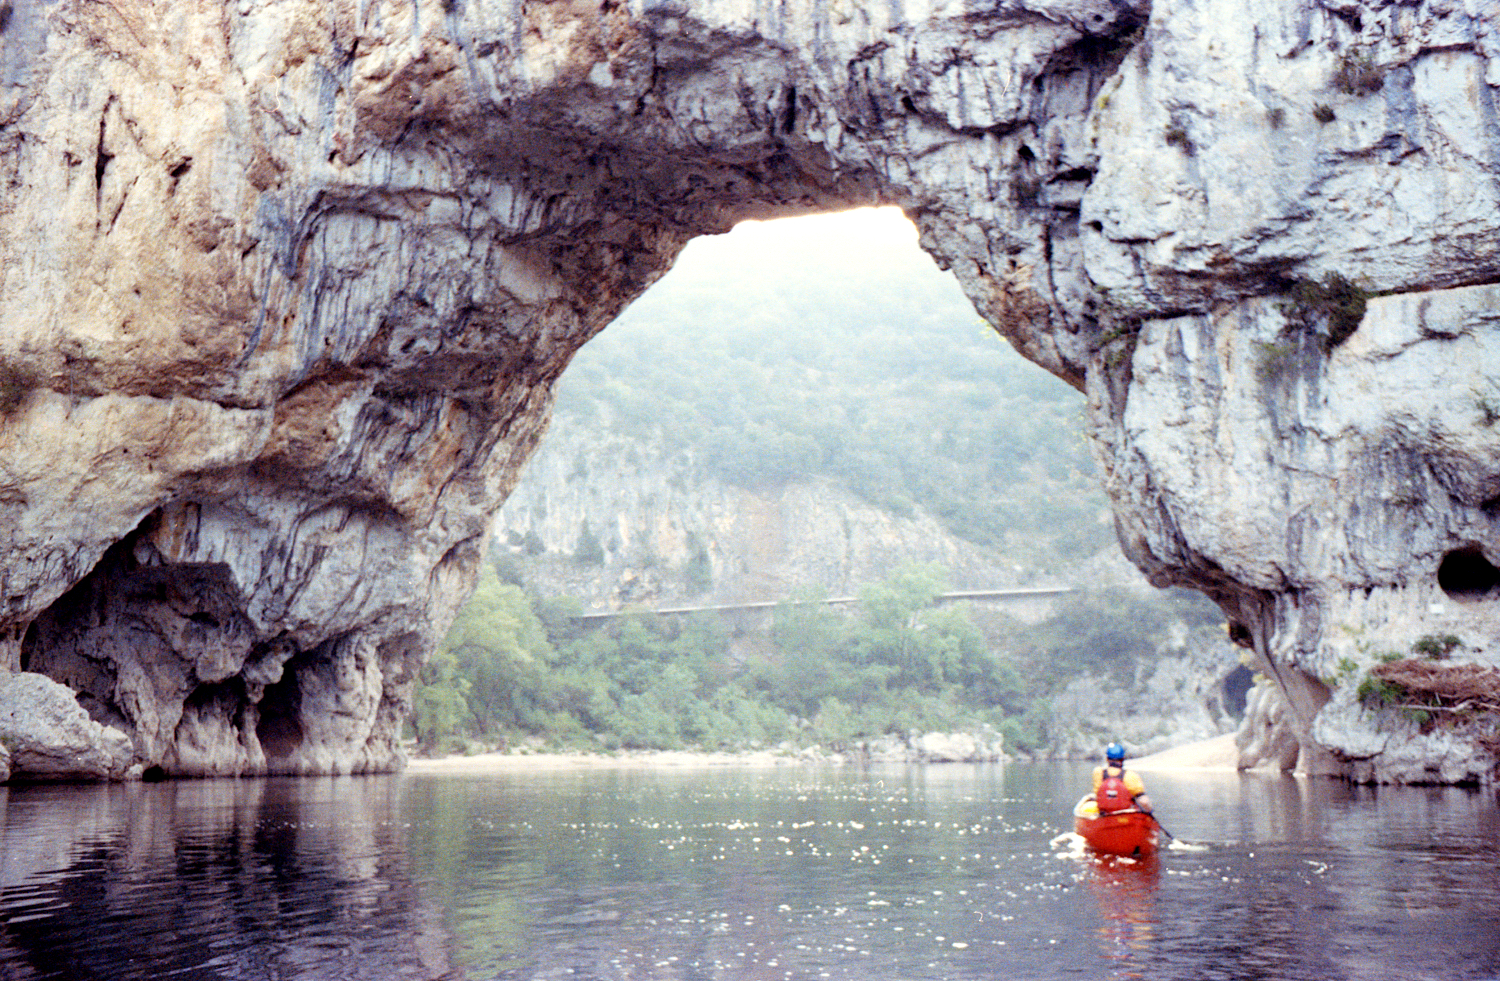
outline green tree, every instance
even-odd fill
[[[597,565],[603,563],[605,556],[601,542],[591,529],[588,521],[585,517],[581,522],[580,529],[573,555],[574,561],[581,565]]]
[[[928,681],[929,657],[928,650],[934,642],[920,636],[924,628],[918,615],[944,590],[941,570],[933,565],[908,565],[900,568],[885,582],[860,590],[860,629],[852,646],[855,663],[888,665],[897,669],[908,683]]]
[[[550,673],[555,655],[525,593],[519,587],[501,583],[492,566],[484,565],[474,593],[461,610],[434,657],[434,662],[453,663],[455,671],[468,685],[465,695],[468,728],[474,735],[534,731],[542,718],[555,709],[556,697]]]
[[[449,651],[438,650],[422,669],[413,699],[412,724],[420,751],[430,754],[447,749],[460,732],[468,713],[467,697],[471,687],[469,680],[461,676],[458,661]]]
[[[1179,610],[1176,605],[1186,602],[1173,594],[1144,594],[1118,586],[1085,591],[1060,604],[1055,614],[1027,632],[1022,645],[1025,661],[1041,666],[1040,674],[1050,683],[1068,680],[1085,671],[1100,672],[1122,681],[1129,680],[1140,660],[1155,657],[1168,639],[1170,630],[1186,616],[1189,626],[1201,627],[1222,621],[1199,596]]]
[[[777,605],[771,629],[772,653],[752,660],[744,669],[745,688],[771,704],[800,717],[809,718],[816,712],[821,698],[836,687],[849,635],[848,618],[825,604],[825,594],[814,590],[803,590],[791,601]]]
[[[944,571],[934,566],[906,566],[862,592],[857,612],[835,609],[810,592],[776,608],[768,645],[743,663],[731,657],[728,630],[713,615],[666,619],[644,610],[628,610],[600,624],[579,619],[581,607],[573,598],[534,600],[486,567],[473,596],[419,679],[413,725],[423,751],[441,751],[463,736],[502,740],[513,735],[538,736],[560,744],[642,748],[729,748],[807,737],[834,747],[891,731],[951,729],[983,722],[1001,727],[1013,747],[1033,749],[1049,739],[1047,694],[1083,672],[1131,674],[1141,657],[1153,656],[1174,631],[1217,629],[1218,620],[1200,599],[1100,589],[1071,598],[1048,620],[1026,628],[1015,621],[1011,650],[998,650],[988,644],[965,605],[935,605],[944,587]]]

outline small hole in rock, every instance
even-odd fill
[[[1248,702],[1248,693],[1254,684],[1254,674],[1245,665],[1241,665],[1222,680],[1225,708],[1237,718],[1243,718]]]
[[[1455,599],[1474,599],[1484,597],[1500,584],[1500,570],[1485,557],[1478,546],[1469,546],[1448,552],[1440,564],[1437,575],[1439,586],[1448,597]]]

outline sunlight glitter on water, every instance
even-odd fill
[[[1050,901],[1069,886],[1065,878],[1039,883],[1030,872],[1017,882],[994,881],[993,871],[1005,864],[1044,862],[1048,854],[1033,822],[1008,823],[993,813],[996,798],[969,794],[950,802],[971,815],[945,806],[943,814],[923,813],[924,798],[914,812],[912,795],[857,792],[810,794],[795,786],[773,795],[687,793],[683,802],[692,819],[623,817],[620,821],[563,822],[571,833],[609,839],[589,849],[591,860],[650,879],[663,867],[683,867],[689,874],[688,892],[714,891],[740,908],[680,912],[668,908],[685,890],[663,892],[658,905],[648,898],[655,890],[643,882],[640,919],[622,917],[611,924],[614,931],[632,934],[638,949],[656,951],[671,938],[690,938],[715,956],[651,958],[649,966],[658,972],[674,965],[717,973],[734,964],[777,962],[787,976],[948,976],[952,957],[986,946],[996,948],[1025,942],[1025,937],[989,935],[984,931],[1022,919],[1021,904]],[[745,813],[745,807],[839,809],[839,815],[821,818],[790,814],[776,818]],[[551,936],[527,968],[511,976],[545,977],[559,938]],[[720,890],[709,881],[693,883],[689,866],[716,866],[736,888]],[[1019,836],[1028,838],[1028,849],[996,848],[995,843]],[[538,823],[525,820],[510,823],[513,833],[539,833]],[[611,957],[612,969],[624,968],[622,952]],[[855,882],[879,888],[839,891]],[[1043,934],[1034,941],[1053,945],[1059,938]],[[996,914],[994,906],[1002,900],[1013,911]],[[984,877],[975,877],[968,869],[984,869]],[[838,901],[821,901],[832,892]],[[703,816],[721,810],[715,820]]]
[[[1264,902],[1268,891],[1284,893],[1277,903],[1297,902],[1297,892],[1328,893],[1321,870],[1290,855],[1276,854],[1273,867],[1257,867],[1245,845],[1177,841],[1152,862],[1095,859],[1076,836],[1058,828],[1068,817],[1056,801],[1073,799],[1034,774],[1022,793],[996,769],[978,786],[931,785],[893,794],[859,774],[828,775],[822,789],[787,779],[739,778],[739,788],[667,787],[653,778],[648,789],[613,788],[629,802],[651,797],[652,818],[626,817],[608,829],[609,844],[592,852],[626,875],[642,918],[623,916],[612,924],[613,937],[629,940],[610,967],[622,977],[1026,978],[1097,974],[1132,976],[1149,960],[1153,977],[1207,977],[1197,946],[1218,921],[1204,921],[1201,909]],[[1351,977],[1329,967],[1338,957],[1320,950],[1314,928],[1293,928],[1288,937],[1261,942],[1259,953],[1280,964],[1278,978]],[[590,945],[575,935],[549,935],[522,953],[506,979],[563,976],[557,965]],[[671,908],[688,896],[713,900],[709,913],[674,915]],[[1239,937],[1215,956],[1229,963],[1257,946]],[[624,952],[674,948],[673,960],[631,961]],[[1158,911],[1171,902],[1188,902],[1190,911],[1163,918]],[[1224,815],[1212,815],[1205,823],[1226,830]],[[714,870],[706,879],[691,872],[697,865]],[[590,970],[575,963],[573,977]],[[662,814],[676,806],[684,816]]]

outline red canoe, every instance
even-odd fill
[[[1101,814],[1092,798],[1085,797],[1074,809],[1075,830],[1094,851],[1107,854],[1138,857],[1154,853],[1158,846],[1157,824],[1150,814],[1133,809]]]

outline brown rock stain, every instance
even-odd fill
[[[303,384],[276,403],[272,428],[259,462],[270,463],[295,470],[311,470],[326,464],[348,435],[340,426],[336,417],[341,408],[369,384],[358,374],[335,372]]]

